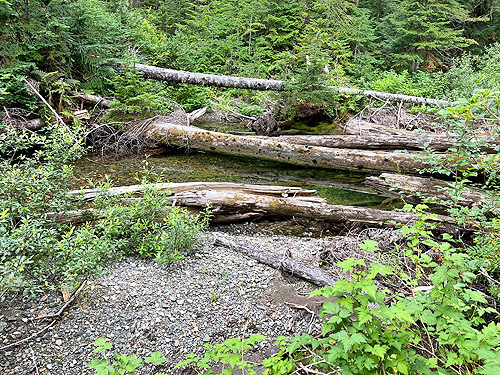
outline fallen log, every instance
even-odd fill
[[[332,285],[337,281],[318,267],[312,267],[287,257],[283,257],[277,254],[257,248],[245,241],[241,240],[236,240],[225,234],[218,232],[214,232],[213,235],[215,239],[213,243],[217,246],[221,246],[240,253],[278,270],[282,270],[293,275],[301,278],[321,287],[328,285]]]
[[[413,213],[401,210],[386,211],[377,209],[351,206],[333,205],[327,203],[323,198],[313,197],[276,197],[229,191],[201,190],[197,191],[187,191],[175,194],[169,198],[176,205],[191,207],[205,207],[209,205],[213,214],[244,213],[248,212],[259,213],[263,216],[277,216],[300,217],[318,220],[343,223],[364,224],[380,227],[392,227],[402,224],[412,225],[419,218]],[[452,233],[455,229],[451,217],[438,216],[435,222],[442,224],[444,229]]]
[[[80,94],[76,94],[70,95],[73,97],[79,99],[83,102],[99,106],[105,108],[109,108],[113,100],[107,99],[103,97],[95,95],[84,93]]]
[[[456,142],[449,137],[442,135],[397,134],[389,136],[369,134],[361,135],[296,135],[273,137],[268,137],[265,139],[274,139],[281,142],[285,142],[293,144],[335,148],[379,149],[388,150],[401,150],[405,149],[412,150],[419,150],[430,148],[437,151],[445,151],[452,147],[456,146]],[[485,152],[498,152],[492,147],[482,147]]]
[[[160,144],[177,146],[224,154],[247,157],[251,157],[303,166],[358,171],[382,171],[415,173],[422,169],[430,167],[424,154],[417,153],[405,153],[374,151],[353,149],[338,149],[301,145],[295,145],[285,142],[255,137],[247,137],[215,132],[197,128],[167,123],[160,117],[149,125],[148,136]]]
[[[385,126],[358,119],[352,118],[344,125],[343,130],[343,134],[362,136],[366,135],[385,136],[390,137],[411,136],[416,134],[414,133],[403,129],[399,129]]]
[[[288,142],[293,143],[293,137],[297,137],[297,144],[313,144],[317,140],[319,141],[318,146],[333,147],[352,147],[382,149],[382,148],[397,149],[419,149],[430,148],[437,151],[443,151],[455,146],[458,144],[451,134],[423,133],[425,132],[418,133],[401,129],[393,128],[365,121],[355,119],[351,119],[345,125],[343,129],[344,136],[295,136],[286,136]],[[495,137],[482,136],[470,139],[479,145],[482,152],[494,153],[498,153],[497,149],[500,144],[500,141]],[[320,141],[320,137],[325,139]],[[281,138],[285,139],[283,135]]]
[[[296,187],[269,185],[243,184],[223,182],[189,182],[185,183],[160,183],[143,185],[133,185],[118,187],[114,187],[106,189],[90,189],[72,190],[67,193],[81,198],[88,201],[93,200],[98,194],[113,195],[121,195],[135,193],[147,190],[157,190],[166,191],[173,194],[185,191],[205,190],[210,189],[220,191],[239,191],[256,194],[267,194],[285,196],[289,196],[312,195],[316,194],[316,190],[308,190]]]
[[[265,90],[282,91],[286,88],[284,81],[277,80],[261,79],[221,75],[198,73],[169,69],[142,64],[135,64],[134,68],[138,71],[142,72],[145,78],[171,82],[209,86],[233,88],[259,90]],[[406,95],[387,93],[369,90],[353,89],[354,88],[328,86],[333,90],[345,94],[355,94],[369,96],[380,100],[437,105],[440,106],[449,104],[447,100],[442,100]]]
[[[449,182],[433,178],[427,178],[396,174],[384,173],[377,177],[373,176],[365,178],[365,183],[376,188],[397,196],[413,197],[417,201],[421,201],[421,198],[437,198],[438,200],[445,201],[452,199],[450,192],[451,187]],[[458,201],[460,204],[470,206],[482,204],[486,204],[490,199],[490,195],[487,191],[473,187],[464,187],[460,194]]]

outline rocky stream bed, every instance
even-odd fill
[[[165,364],[154,369],[146,366],[138,374],[162,372],[172,374],[185,372],[186,370],[172,370],[176,363],[183,360],[188,353],[203,353],[203,344],[215,344],[232,337],[248,337],[257,333],[265,335],[270,340],[259,344],[253,355],[257,360],[277,350],[271,343],[277,336],[318,331],[319,319],[306,310],[319,311],[322,299],[307,297],[314,286],[261,264],[240,254],[212,244],[214,236],[221,230],[271,251],[279,258],[288,250],[292,257],[310,264],[317,264],[315,254],[327,244],[328,238],[313,238],[277,235],[254,224],[240,224],[212,229],[201,242],[197,251],[176,264],[160,265],[154,261],[129,257],[111,266],[101,275],[87,282],[86,286],[55,324],[38,336],[20,345],[0,350],[0,374],[93,374],[93,370],[88,368],[90,360],[99,356],[93,353],[94,341],[99,338],[108,338],[113,344],[113,351],[122,354],[133,354],[144,357],[155,351],[161,351],[168,360]],[[64,304],[60,292],[26,297],[8,302],[2,311],[5,323],[0,329],[1,347],[29,336],[47,326],[51,322],[35,317],[55,312]],[[334,278],[341,276],[332,270]]]

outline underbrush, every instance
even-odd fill
[[[207,211],[201,216],[193,216],[183,209],[173,206],[164,193],[147,189],[141,199],[107,196],[105,187],[91,207],[77,197],[68,194],[72,173],[69,163],[82,155],[82,130],[77,127],[70,129],[50,125],[44,132],[38,134],[25,132],[21,133],[12,129],[0,134],[1,140],[12,147],[6,150],[11,159],[0,162],[0,299],[10,292],[35,292],[46,289],[72,288],[84,278],[97,272],[113,261],[130,254],[153,258],[162,263],[176,261],[191,250],[208,224],[209,216]],[[71,219],[74,215],[84,213],[78,221]]]

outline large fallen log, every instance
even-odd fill
[[[149,127],[149,135],[155,142],[165,145],[171,145],[236,156],[251,157],[303,166],[358,171],[385,171],[415,173],[422,169],[430,167],[424,154],[416,153],[405,153],[374,151],[353,149],[338,149],[301,145],[295,145],[285,142],[274,140],[233,135],[167,123],[160,118],[151,123]]]
[[[383,173],[378,177],[372,176],[366,178],[365,183],[376,188],[390,193],[395,196],[414,197],[416,201],[420,201],[424,198],[437,198],[438,200],[445,201],[452,199],[450,192],[453,192],[449,182],[433,178],[429,178],[387,173]],[[487,204],[490,200],[490,195],[487,191],[473,187],[463,187],[457,200],[461,205],[473,206],[471,205]]]
[[[259,90],[264,90],[283,91],[285,87],[284,81],[241,77],[198,73],[169,69],[142,64],[135,64],[133,68],[143,73],[144,77],[162,81],[209,86],[246,89]],[[385,101],[391,101],[439,105],[447,105],[449,101],[406,95],[387,93],[369,90],[363,90],[344,87],[340,87],[328,86],[339,93],[364,95]]]
[[[288,257],[284,257],[272,252],[257,248],[245,241],[241,240],[236,240],[225,234],[218,232],[213,232],[214,239],[214,244],[218,246],[222,246],[231,250],[238,252],[269,266],[286,272],[301,278],[321,287],[328,285],[332,285],[337,281],[318,267],[312,267],[292,259]]]
[[[452,147],[456,146],[456,140],[444,135],[412,134],[401,134],[385,135],[366,134],[360,135],[296,135],[273,137],[267,137],[266,139],[274,139],[281,142],[285,142],[293,144],[335,148],[379,149],[380,150],[401,150],[405,149],[412,150],[420,150],[429,148],[438,151],[445,151]],[[498,145],[480,147],[483,151],[493,153],[497,152],[494,147]]]
[[[270,185],[242,184],[225,182],[188,182],[186,183],[162,183],[133,185],[103,189],[99,188],[95,189],[85,189],[69,191],[68,193],[88,201],[93,200],[98,194],[111,195],[121,195],[141,192],[145,190],[155,190],[166,191],[171,194],[179,193],[185,191],[207,190],[208,189],[220,191],[238,191],[256,194],[260,194],[279,195],[284,197],[291,196],[312,195],[316,194],[316,190],[308,190],[298,187],[294,187]]]
[[[371,226],[384,227],[393,227],[399,224],[406,224],[410,225],[419,219],[413,213],[401,210],[387,211],[369,208],[328,204],[324,199],[316,197],[278,197],[250,194],[241,192],[206,190],[187,191],[168,197],[177,205],[191,207],[205,207],[209,205],[214,215],[223,214],[254,212],[259,213],[263,216],[281,216],[310,218],[316,220],[346,223],[366,224]],[[452,219],[440,215],[434,222],[442,224],[444,229],[451,233],[455,230]]]

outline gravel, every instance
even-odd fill
[[[53,327],[22,345],[0,351],[0,374],[94,374],[88,366],[92,358],[99,358],[93,353],[95,339],[105,337],[113,343],[113,351],[122,354],[133,354],[144,357],[155,351],[161,351],[168,360],[164,365],[154,370],[171,374],[182,373],[172,368],[189,353],[203,354],[203,345],[219,343],[231,337],[248,337],[259,332],[270,339],[258,345],[254,353],[257,359],[273,353],[276,349],[271,342],[280,335],[289,336],[305,332],[318,332],[319,319],[297,305],[318,311],[322,301],[306,298],[313,287],[309,284],[261,264],[238,253],[212,245],[210,237],[218,234],[212,233],[201,241],[199,250],[179,262],[169,265],[160,265],[154,261],[129,257],[112,266],[103,274],[92,280]],[[33,297],[28,296],[12,302],[0,311],[6,324],[0,327],[0,347],[29,336],[47,325],[47,321],[33,319],[38,316],[57,311],[63,303],[60,293]],[[262,234],[260,227],[250,224],[226,226],[218,228],[273,252],[280,258],[287,249],[293,257],[309,263],[315,263],[315,254],[328,240],[280,235]],[[147,373],[151,368],[146,366],[141,373]]]

